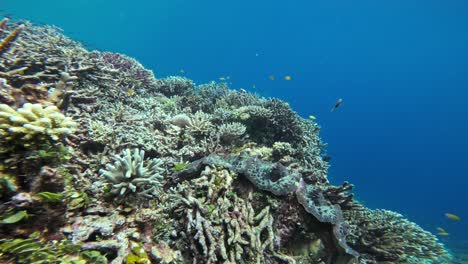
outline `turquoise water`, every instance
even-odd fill
[[[356,185],[355,191],[358,198],[370,207],[396,210],[435,234],[435,227],[441,226],[452,235],[441,240],[450,245],[467,239],[468,165],[468,88],[468,5],[463,1],[394,1],[384,3],[373,1],[179,1],[21,1],[3,0],[0,5],[3,13],[10,14],[16,19],[27,19],[38,23],[53,24],[62,28],[67,35],[82,42],[89,48],[123,53],[136,58],[155,72],[157,77],[182,74],[199,84],[229,76],[233,88],[243,88],[267,96],[275,96],[287,101],[303,116],[314,115],[322,128],[322,136],[328,144],[328,154],[333,158],[330,176],[332,182],[339,183],[346,180]],[[448,212],[459,215],[463,220],[454,223],[443,216]],[[344,103],[335,113],[329,112],[337,98],[343,98]],[[283,80],[286,75],[292,76],[290,81]]]

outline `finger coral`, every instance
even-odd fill
[[[101,169],[100,173],[111,185],[111,193],[123,196],[130,193],[142,198],[150,198],[158,196],[161,183],[163,177],[161,173],[165,170],[161,166],[163,162],[159,159],[151,159],[146,162],[144,158],[145,154],[144,150],[134,149],[133,152],[129,149],[123,151],[122,156],[114,155],[115,161],[114,165],[108,164],[106,165],[106,169]]]
[[[56,106],[49,106],[45,108],[39,104],[34,104],[26,103],[20,108],[16,110],[5,104],[0,104],[0,139],[3,141],[9,141],[19,139],[26,145],[33,141],[38,141],[42,139],[49,139],[55,141],[59,140],[60,137],[68,135],[74,131],[76,124],[70,117],[65,117]]]
[[[274,243],[275,235],[272,227],[274,220],[269,206],[255,210],[247,197],[246,199],[239,197],[233,192],[231,183],[235,174],[224,169],[218,169],[206,166],[196,179],[192,180],[189,184],[185,182],[179,189],[183,190],[184,194],[178,198],[180,202],[175,209],[176,214],[181,218],[179,224],[187,238],[191,251],[186,253],[203,263],[272,263],[271,259],[281,256],[274,250]]]

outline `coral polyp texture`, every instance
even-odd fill
[[[302,118],[285,102],[240,90],[233,90],[225,83],[212,82],[198,85],[183,76],[159,78],[137,61],[125,55],[108,52],[89,51],[51,26],[38,27],[28,22],[14,23],[3,20],[0,24],[0,144],[0,263],[7,263],[148,263],[318,263],[450,263],[452,257],[435,236],[395,212],[368,209],[355,200],[352,191],[353,185],[347,182],[337,186],[330,184],[327,177],[329,164],[322,154],[326,145],[320,138],[320,126],[312,120]]]
[[[160,190],[161,181],[163,177],[161,174],[164,170],[161,166],[162,160],[156,159],[144,160],[145,153],[144,150],[134,149],[132,152],[129,148],[123,151],[122,156],[115,155],[114,157],[116,161],[113,165],[107,164],[105,168],[99,171],[102,177],[111,183],[111,188],[110,192],[121,196],[133,194],[143,198],[150,198],[157,197]]]
[[[60,139],[61,137],[69,135],[75,130],[77,124],[69,117],[65,117],[59,110],[57,107],[53,106],[44,107],[39,104],[35,104],[25,103],[22,107],[16,110],[5,104],[0,104],[0,135],[4,142],[9,141],[17,140],[21,142],[29,142],[35,140],[40,140],[37,138],[44,138],[56,141]]]

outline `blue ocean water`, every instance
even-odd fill
[[[468,239],[468,4],[462,0],[442,1],[417,1],[413,0],[375,1],[368,0],[346,1],[333,0],[257,1],[187,1],[177,0],[155,1],[144,0],[126,1],[83,0],[65,1],[1,0],[2,14],[10,14],[17,19],[27,19],[37,23],[53,24],[62,28],[67,35],[84,43],[88,48],[124,53],[137,59],[155,72],[156,76],[183,75],[194,80],[198,84],[228,76],[233,88],[241,88],[267,96],[278,97],[289,102],[295,110],[305,117],[313,114],[322,128],[322,138],[328,143],[327,152],[333,158],[329,177],[334,184],[348,181],[356,185],[355,192],[360,201],[372,208],[384,208],[397,211],[434,233],[439,226],[447,230],[451,235],[440,239],[449,245]],[[330,109],[339,97],[345,101],[336,112],[331,114]],[[445,212],[460,215],[462,221],[452,221],[444,217]],[[284,80],[285,75],[291,76],[291,81]]]

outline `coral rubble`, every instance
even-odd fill
[[[346,182],[339,186],[332,186],[327,179],[328,161],[322,157],[324,145],[319,136],[320,128],[314,121],[301,118],[286,102],[241,91],[232,90],[224,83],[195,84],[187,78],[175,76],[159,79],[135,60],[124,55],[107,52],[88,51],[52,26],[38,27],[28,22],[7,24],[5,20],[0,23],[0,209],[0,262],[13,263],[175,263],[449,263],[450,255],[434,236],[396,213],[382,210],[370,210],[358,203],[350,192],[353,186]]]

